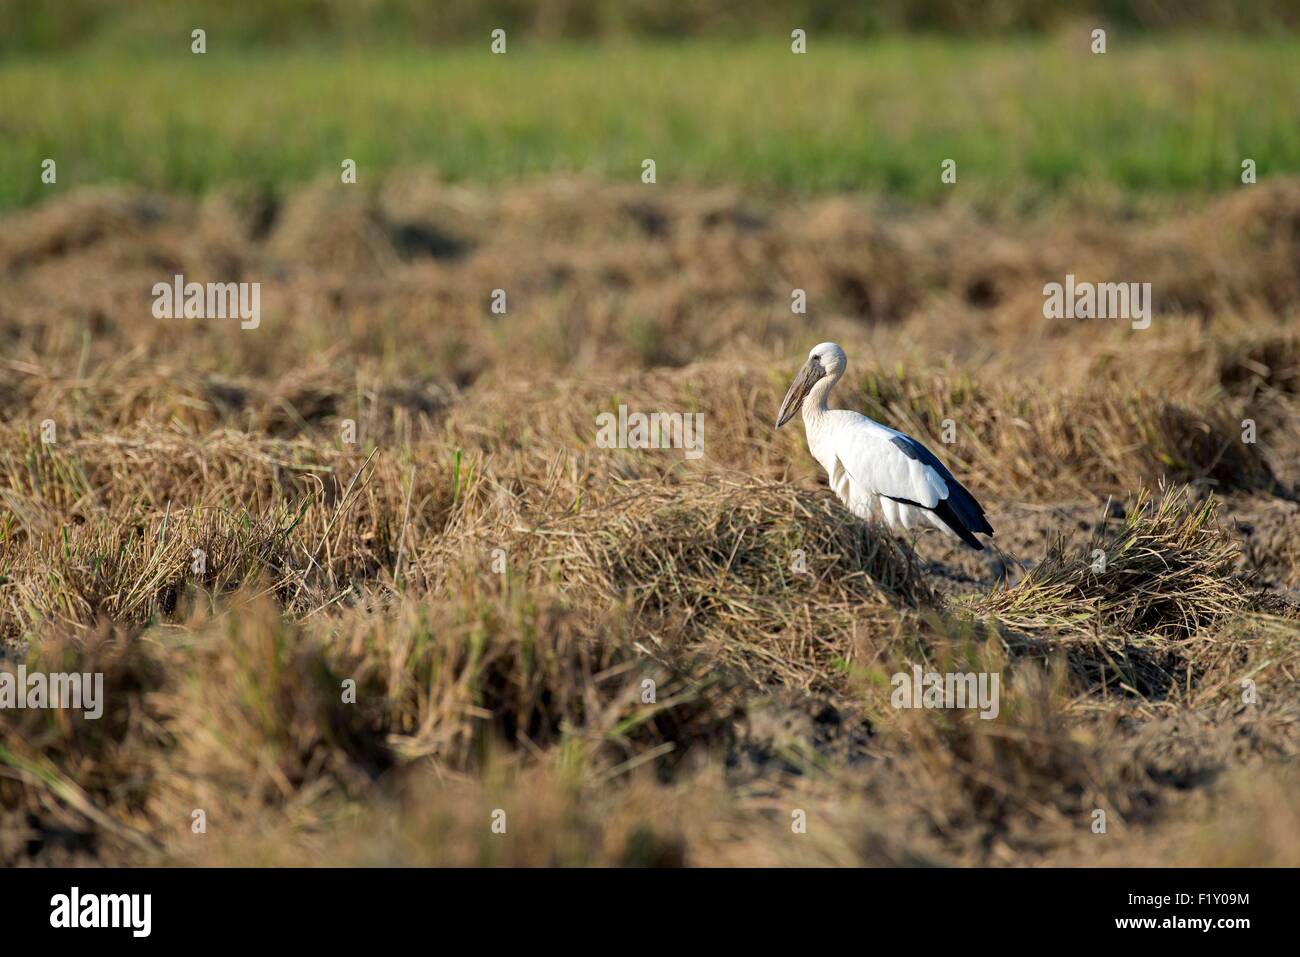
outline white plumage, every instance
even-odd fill
[[[959,537],[973,549],[984,548],[974,534],[994,534],[978,502],[928,449],[915,439],[853,411],[827,408],[829,392],[844,373],[847,363],[844,351],[835,343],[821,343],[810,351],[808,361],[795,379],[775,420],[777,428],[801,411],[809,447],[826,472],[831,488],[854,514],[866,519],[879,515],[888,527],[909,529],[930,526]]]

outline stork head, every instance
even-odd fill
[[[814,347],[810,352],[807,361],[795,378],[779,410],[775,425],[778,429],[792,418],[801,410],[803,402],[815,384],[820,380],[829,376],[836,380],[846,368],[846,355],[839,345],[829,342],[824,342]]]

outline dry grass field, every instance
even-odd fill
[[[196,198],[123,187],[82,188],[0,219],[0,630],[7,666],[104,673],[108,708],[98,722],[60,711],[0,710],[0,864],[1299,865],[1300,627],[1300,179],[1273,176],[1159,217],[1109,212],[986,218],[955,204],[915,208],[838,195],[808,197],[556,175],[487,187],[410,171],[375,187],[342,187],[335,177],[279,192],[230,186]],[[797,426],[773,431],[775,409],[810,345],[838,340],[851,363],[834,399],[925,441],[986,505],[999,551],[967,553],[930,533],[913,545],[851,517],[832,496]],[[1001,714],[891,708],[889,676],[916,666],[1000,673]],[[1152,282],[1153,321],[1043,319],[1043,285],[1065,276]],[[261,321],[153,318],[150,287],[174,275],[262,283]],[[598,447],[595,417],[622,406],[703,414],[705,454]],[[807,315],[791,311],[792,289],[807,291]]]

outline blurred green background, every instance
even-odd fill
[[[1293,0],[1094,3],[1026,0],[833,3],[815,0],[573,2],[569,0],[354,0],[285,0],[232,4],[181,0],[0,2],[0,209],[20,207],[80,185],[120,181],[158,190],[201,193],[235,183],[278,190],[337,170],[344,157],[358,161],[360,183],[373,187],[395,168],[426,167],[451,180],[496,181],[565,171],[636,182],[644,157],[657,160],[659,183],[732,183],[756,190],[802,193],[847,190],[928,202],[954,195],[989,208],[1061,202],[1125,205],[1211,193],[1239,186],[1241,159],[1254,158],[1261,177],[1300,172],[1300,5]],[[1108,30],[1105,55],[1090,53],[1090,31],[1099,24]],[[489,53],[489,31],[507,29],[507,55]],[[42,184],[39,173],[43,158],[58,161],[58,184]],[[958,161],[957,189],[940,183],[940,163]],[[790,30],[808,30],[808,53],[791,53]],[[190,30],[206,30],[207,53],[191,53]]]
[[[93,42],[166,47],[168,34],[201,25],[233,45],[270,45],[316,41],[367,45],[385,41],[442,44],[474,39],[497,27],[536,39],[743,37],[786,33],[795,27],[851,38],[888,32],[923,31],[992,35],[1052,30],[1079,18],[1112,26],[1154,31],[1195,29],[1273,32],[1300,26],[1300,5],[1293,0],[918,0],[574,0],[247,0],[3,0],[0,4],[0,47],[10,50],[46,50]]]

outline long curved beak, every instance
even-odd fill
[[[803,401],[808,394],[813,384],[821,378],[824,373],[819,363],[814,360],[810,360],[803,367],[795,378],[780,408],[775,423],[775,428],[779,429],[799,412]]]

